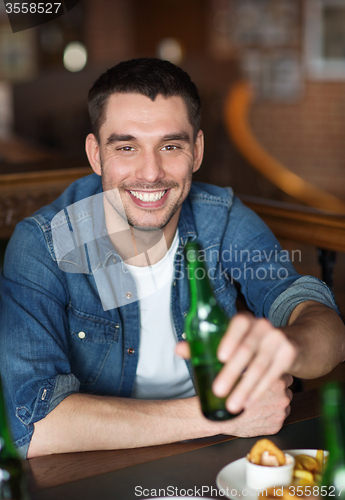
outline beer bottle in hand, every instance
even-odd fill
[[[194,376],[203,414],[208,418],[216,421],[229,419],[235,416],[227,411],[225,407],[225,398],[219,398],[212,393],[212,384],[223,365],[217,358],[217,349],[221,339],[229,324],[229,319],[216,302],[204,262],[199,261],[200,255],[200,245],[195,242],[188,242],[185,248],[188,276],[191,294],[190,303],[190,308],[185,321],[185,331],[191,352],[191,361],[193,368]]]
[[[0,379],[0,499],[13,500],[28,500],[25,477],[22,464],[17,452],[12,442],[5,412],[5,407],[1,383]]]
[[[327,487],[327,496],[341,498],[345,499],[345,431],[343,423],[343,397],[340,384],[335,382],[331,382],[322,387],[322,400],[323,416],[325,439],[326,448],[329,452],[329,458],[321,481],[322,485]]]

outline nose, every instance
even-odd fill
[[[138,180],[145,182],[152,183],[156,182],[164,177],[164,171],[163,167],[162,160],[159,155],[156,151],[145,151],[141,156],[140,163],[136,170],[136,176]]]

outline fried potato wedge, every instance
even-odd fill
[[[295,457],[295,462],[300,466],[307,471],[313,472],[318,472],[321,470],[320,465],[317,459],[305,454],[300,454]]]
[[[312,472],[305,470],[295,470],[294,473],[294,477],[300,479],[302,479],[309,482],[309,484],[314,483],[314,477]]]
[[[316,457],[316,461],[318,462],[319,466],[319,471],[323,471],[325,459],[324,455],[324,451],[322,450],[317,450]]]

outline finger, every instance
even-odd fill
[[[240,313],[242,314],[235,315],[230,322],[229,326],[222,339],[219,345],[217,353],[219,360],[224,363],[229,360],[235,351],[242,340],[247,334],[252,326],[253,322],[253,317],[249,314]]]
[[[263,350],[257,357],[256,364],[252,365],[252,361],[258,349],[264,335],[267,334],[267,328],[273,329],[272,325],[266,320],[261,319],[251,323],[251,329],[231,357],[227,362],[214,382],[213,389],[214,393],[219,397],[226,397],[246,367],[250,364],[250,371],[246,375],[246,382],[240,382],[235,391],[235,397],[231,397],[232,401],[230,405],[234,410],[240,411],[241,407],[249,392],[257,382],[264,371],[266,370],[271,357],[269,353],[274,353],[274,344],[267,342],[267,350]]]
[[[285,373],[282,377],[282,378],[284,381],[286,385],[286,388],[290,387],[293,383],[294,380],[292,375],[288,374],[289,373]]]
[[[291,412],[291,407],[292,406],[288,405],[285,410],[286,416],[287,418]]]
[[[242,380],[235,389],[228,399],[227,404],[230,410],[234,412],[238,411],[246,405],[261,396],[263,392],[270,388],[273,382],[283,376],[290,363],[288,353],[292,348],[282,331],[272,328],[262,339],[257,353],[251,362]],[[291,380],[291,376],[286,374],[284,380],[286,388]],[[279,352],[283,353],[280,360]],[[263,323],[261,328],[266,328]]]
[[[257,356],[257,359],[251,363],[250,368],[245,372],[243,374],[240,381],[228,398],[227,401],[227,407],[230,412],[236,413],[243,409],[247,400],[249,400],[249,396],[253,391],[258,382],[268,369],[270,361],[269,357],[264,356],[266,355]]]
[[[190,348],[188,342],[184,341],[181,341],[177,343],[175,349],[175,354],[185,359],[189,359],[191,355],[190,350]]]
[[[274,383],[275,381],[286,373],[292,364],[295,358],[296,353],[293,346],[289,343],[285,343],[285,345],[282,345],[275,354],[273,361],[266,373],[262,375],[261,379],[248,398],[246,403],[251,403],[254,401],[259,399],[265,391],[269,389]],[[289,382],[289,378],[287,378],[284,380]]]
[[[290,401],[291,402],[293,398],[293,394],[291,390],[289,389],[287,389],[286,392],[286,394]]]

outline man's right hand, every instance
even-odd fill
[[[258,400],[248,405],[240,415],[234,419],[225,422],[219,423],[219,427],[224,429],[218,432],[234,435],[240,437],[252,437],[262,435],[268,435],[277,433],[283,425],[284,421],[290,412],[290,403],[292,399],[292,392],[288,387],[293,383],[293,376],[285,374],[282,378],[275,382],[271,388]],[[227,427],[230,427],[229,432]]]

